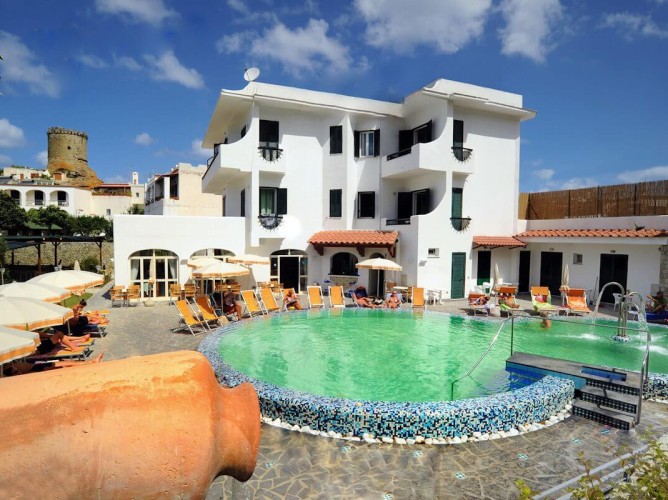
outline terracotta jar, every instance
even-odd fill
[[[152,497],[203,498],[215,477],[224,473],[244,482],[250,478],[255,468],[260,438],[260,416],[258,398],[251,384],[243,384],[233,389],[221,388],[210,364],[203,355],[193,351],[175,352],[86,365],[0,379],[0,498],[147,498]]]

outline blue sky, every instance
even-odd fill
[[[221,88],[242,89],[244,67],[260,67],[260,81],[396,102],[436,78],[446,78],[523,94],[525,107],[538,111],[537,118],[522,125],[521,191],[537,191],[663,179],[668,179],[668,145],[666,121],[668,114],[668,0],[405,0],[296,0],[199,0],[187,2],[172,0],[0,0],[0,150],[0,167],[12,164],[43,167],[46,160],[46,130],[54,125],[88,132],[88,164],[107,182],[129,181],[132,171],[138,171],[143,182],[150,174],[166,172],[178,162],[205,163],[210,154],[199,147]]]

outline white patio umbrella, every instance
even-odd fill
[[[186,264],[190,267],[197,268],[205,267],[209,265],[216,264],[222,260],[211,257],[203,256],[201,257],[194,257],[188,260]]]
[[[57,303],[71,296],[72,292],[65,288],[44,284],[24,282],[13,282],[5,285],[0,285],[0,296],[11,297],[20,297],[33,298],[48,302]]]
[[[360,269],[386,270],[389,271],[400,271],[403,269],[402,266],[393,261],[387,259],[381,258],[372,258],[357,263],[356,267]]]
[[[70,290],[77,291],[93,286],[104,284],[104,279],[103,275],[86,271],[61,270],[40,275],[28,280],[28,283],[46,284],[66,288]]]
[[[253,264],[262,265],[270,265],[270,258],[252,254],[243,254],[236,256],[230,257],[226,260],[232,263],[236,263],[244,265],[255,265]]]
[[[246,267],[237,264],[220,261],[217,261],[206,266],[197,268],[192,271],[192,276],[199,278],[222,278],[229,277],[248,275],[251,271]]]
[[[24,339],[32,341],[34,346],[35,347],[39,346],[41,342],[39,334],[36,332],[21,330],[0,326],[0,337],[4,335],[10,335]]]
[[[39,335],[29,332],[23,332],[9,328],[0,327],[0,364],[4,364],[27,356],[35,352],[36,344],[33,335],[37,335],[39,340]],[[31,334],[30,336],[22,335],[27,333]]]
[[[4,297],[0,297],[0,326],[4,326],[21,330],[30,330],[63,324],[69,319],[73,317],[73,310],[65,307],[30,298]]]
[[[491,285],[492,285],[492,291],[496,287],[500,285],[501,285],[501,278],[499,270],[498,263],[495,262],[494,267],[494,272]]]

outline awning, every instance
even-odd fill
[[[355,247],[360,255],[363,256],[366,248],[386,248],[391,256],[395,258],[396,250],[396,245],[399,235],[398,231],[360,230],[336,230],[334,231],[321,231],[314,234],[308,241],[315,249],[319,255],[323,255],[323,251],[325,247]]]
[[[485,247],[492,248],[511,248],[526,247],[526,243],[518,240],[511,236],[473,236],[473,248]]]
[[[643,228],[641,229],[551,229],[529,230],[516,235],[515,238],[539,238],[550,237],[561,238],[565,237],[592,238],[649,238],[668,237],[668,230]]]

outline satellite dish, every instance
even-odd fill
[[[256,80],[259,76],[260,74],[260,70],[256,67],[253,67],[245,69],[244,74],[244,79],[248,82],[252,82]]]

